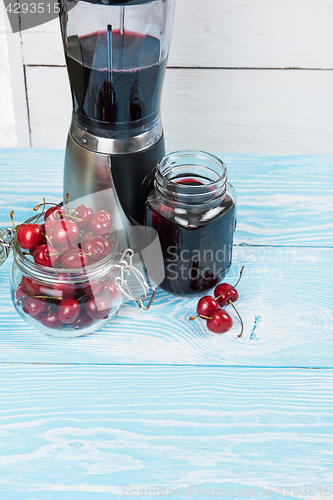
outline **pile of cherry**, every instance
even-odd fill
[[[32,223],[24,223],[17,227],[17,241],[21,248],[29,252],[35,263],[47,267],[58,268],[59,272],[46,284],[28,276],[24,275],[16,291],[16,300],[20,302],[23,311],[44,325],[51,328],[61,328],[68,324],[77,329],[85,327],[95,320],[106,319],[115,303],[120,299],[121,293],[111,276],[93,282],[84,280],[73,283],[67,269],[82,269],[82,278],[85,274],[84,268],[88,265],[100,261],[110,253],[113,247],[112,236],[112,216],[106,210],[101,210],[95,213],[88,205],[81,205],[74,209],[58,206],[51,206],[44,214],[44,221]]]
[[[224,333],[230,330],[233,325],[233,320],[229,313],[223,308],[229,304],[234,308],[240,320],[242,329],[238,337],[241,337],[243,332],[243,322],[237,310],[233,304],[239,297],[236,288],[241,278],[243,272],[244,266],[243,266],[240,272],[239,278],[236,284],[233,286],[227,283],[218,284],[214,291],[214,297],[207,295],[200,299],[197,305],[197,316],[191,316],[190,321],[194,320],[198,317],[206,320],[208,329],[215,333]]]

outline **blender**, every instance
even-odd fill
[[[149,182],[144,181],[165,153],[165,149],[160,110],[162,88],[170,44],[175,6],[175,0],[60,0],[60,23],[73,103],[73,114],[67,141],[64,170],[64,194],[69,193],[69,201],[90,198],[93,209],[107,208],[98,206],[104,198],[99,193],[108,193],[109,209],[118,214],[114,219],[119,228],[144,224],[144,208]]]

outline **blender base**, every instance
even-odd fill
[[[146,177],[165,154],[164,135],[153,146],[143,151],[127,154],[105,154],[91,151],[77,144],[69,133],[68,137],[65,157],[63,195],[69,194],[69,202],[82,202],[83,197],[94,211],[104,209],[110,211],[113,215],[116,226],[124,227],[144,224],[144,206],[148,193],[143,182]],[[108,196],[107,205],[105,200]]]

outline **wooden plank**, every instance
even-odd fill
[[[276,500],[282,497],[277,492],[281,486],[285,494],[288,487],[304,487],[302,498],[321,500],[327,486],[332,487],[332,430],[333,371],[193,368],[117,367],[45,367],[0,366],[0,460],[1,468],[0,489],[2,498],[9,500],[37,499],[50,500],[66,499],[81,500],[121,498],[130,491],[138,497],[140,488],[146,493],[142,498],[150,498],[147,489],[166,488],[165,498],[170,498],[172,490],[180,488],[183,493],[172,496],[203,498],[203,490],[226,490],[217,495],[238,498],[263,497],[262,488],[267,489],[266,496]]]
[[[59,19],[57,18],[42,25],[22,31],[21,35],[22,35],[23,48],[25,64],[30,65],[65,65],[65,60],[61,35]]]
[[[228,305],[228,309],[234,320],[234,327],[224,335],[213,334],[207,328],[204,320],[189,321],[189,317],[196,313],[197,298],[179,298],[168,294],[159,289],[153,307],[147,312],[137,310],[133,303],[127,302],[113,321],[96,334],[72,340],[63,340],[37,333],[18,316],[11,303],[9,283],[10,263],[6,263],[0,270],[0,311],[1,317],[0,362],[47,363],[67,363],[189,365],[282,367],[332,367],[333,351],[333,337],[332,249],[306,248],[234,247],[233,265],[226,282],[235,283],[242,265],[245,265],[244,277],[238,287],[240,297],[236,304],[244,322],[244,332],[242,338],[238,338],[241,329],[236,315]]]
[[[162,108],[162,114],[167,146],[168,150],[185,149],[198,149],[215,151],[278,154],[331,154],[333,150],[332,140],[333,130],[333,122],[330,118],[333,114],[333,72],[303,71],[227,70],[169,69],[165,80]],[[64,148],[71,115],[71,100],[66,68],[27,67],[27,78],[32,136],[32,145],[36,147],[53,147]]]
[[[191,9],[187,0],[177,0],[174,29],[169,61],[170,66],[187,67],[215,67],[286,68],[290,67],[307,68],[320,68],[333,69],[333,37],[331,27],[333,20],[333,12],[331,0],[191,0]],[[23,31],[22,36],[26,64],[40,64],[53,65],[64,64],[58,18],[44,25]]]
[[[332,222],[333,216],[332,198],[333,194],[332,178],[333,156],[282,156],[252,155],[219,153],[228,168],[229,180],[236,187],[238,199],[238,219],[234,242],[238,244],[312,246],[333,246]],[[62,183],[64,151],[41,149],[26,149],[12,150],[0,150],[0,162],[2,174],[0,205],[0,228],[9,225],[9,211],[14,208],[16,220],[20,222],[26,220],[31,214],[31,208],[45,197],[51,201],[60,201],[62,194]]]
[[[8,47],[8,36],[6,32],[5,13],[3,4],[0,5],[0,45],[1,49],[0,54],[0,105],[1,115],[0,138],[0,147],[17,147],[17,141],[14,106],[13,93],[11,84],[10,67],[10,61]]]
[[[188,319],[195,311],[196,299],[178,299],[159,291],[155,304],[149,313],[139,312],[129,304],[124,307],[114,322],[99,333],[86,338],[64,341],[37,334],[18,317],[11,305],[9,283],[10,261],[0,268],[0,295],[1,337],[0,361],[7,362],[127,363],[277,366],[332,367],[332,248],[249,247],[237,246],[234,250],[234,263],[227,281],[234,282],[241,266],[245,264],[245,275],[239,286],[240,298],[238,303],[245,325],[243,339],[238,339],[239,325],[235,319],[235,328],[224,336],[211,335],[200,320],[189,324]],[[237,155],[223,155],[230,172],[230,178],[237,188],[239,196],[238,227],[235,236],[235,243],[288,245],[292,244],[332,246],[332,189],[331,185],[332,157],[273,157]],[[15,209],[15,218],[19,223],[28,217],[33,206],[45,197],[59,202],[61,194],[63,151],[29,150],[0,150],[2,178],[0,202],[0,222],[2,227],[9,225],[9,209]],[[290,207],[280,208],[291,196],[295,196],[295,203]],[[259,325],[251,337],[254,322],[257,316],[262,316]],[[317,200],[318,206],[310,203],[308,199]]]
[[[12,117],[14,121],[16,139],[15,146],[22,147],[30,147],[29,125],[27,100],[25,82],[22,39],[19,32],[13,34],[6,14],[5,19],[5,26],[7,38],[9,62],[9,67],[7,70],[7,76],[10,80],[11,94],[12,94],[10,98],[12,102],[11,106],[13,106]],[[6,126],[3,122],[2,125],[2,131],[5,132]],[[4,147],[9,147],[8,142]],[[17,17],[17,22],[19,25],[19,20]]]

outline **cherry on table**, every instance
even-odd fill
[[[59,254],[58,250],[52,246],[50,246],[46,244],[41,244],[34,250],[33,255],[34,261],[38,264],[48,267],[53,267]]]
[[[228,312],[222,309],[216,309],[212,314],[211,318],[207,320],[207,326],[209,330],[215,333],[224,333],[231,329],[233,325],[233,321],[231,317]]]
[[[112,217],[108,212],[104,210],[100,210],[93,215],[90,223],[90,227],[93,232],[97,235],[100,236],[104,236],[109,233],[112,227]]]
[[[214,293],[215,299],[219,304],[219,305],[223,307],[227,305],[230,298],[233,302],[237,301],[239,296],[237,291],[235,287],[227,283],[222,283],[215,288]]]
[[[79,318],[81,310],[79,301],[74,298],[66,298],[61,301],[58,307],[58,315],[61,322],[67,324],[71,324]]]
[[[233,286],[227,283],[223,283],[217,286],[214,291],[215,300],[217,300],[222,307],[226,306],[228,303],[237,301],[238,297],[238,293],[236,289],[236,287],[240,281],[241,279],[244,268],[244,266],[242,266],[237,282]]]
[[[17,233],[17,239],[19,244],[23,249],[28,250],[34,250],[38,245],[42,244],[44,238],[43,229],[42,225],[36,224],[28,224],[24,223],[19,226]]]
[[[98,320],[106,319],[108,316],[111,309],[110,306],[110,302],[108,297],[106,294],[102,294],[87,300],[84,304],[84,308],[87,315],[93,319]]]
[[[207,295],[207,296],[202,297],[199,301],[197,307],[197,315],[201,317],[207,319],[207,317],[211,317],[213,313],[215,310],[220,308],[219,304],[216,301],[212,296]]]

